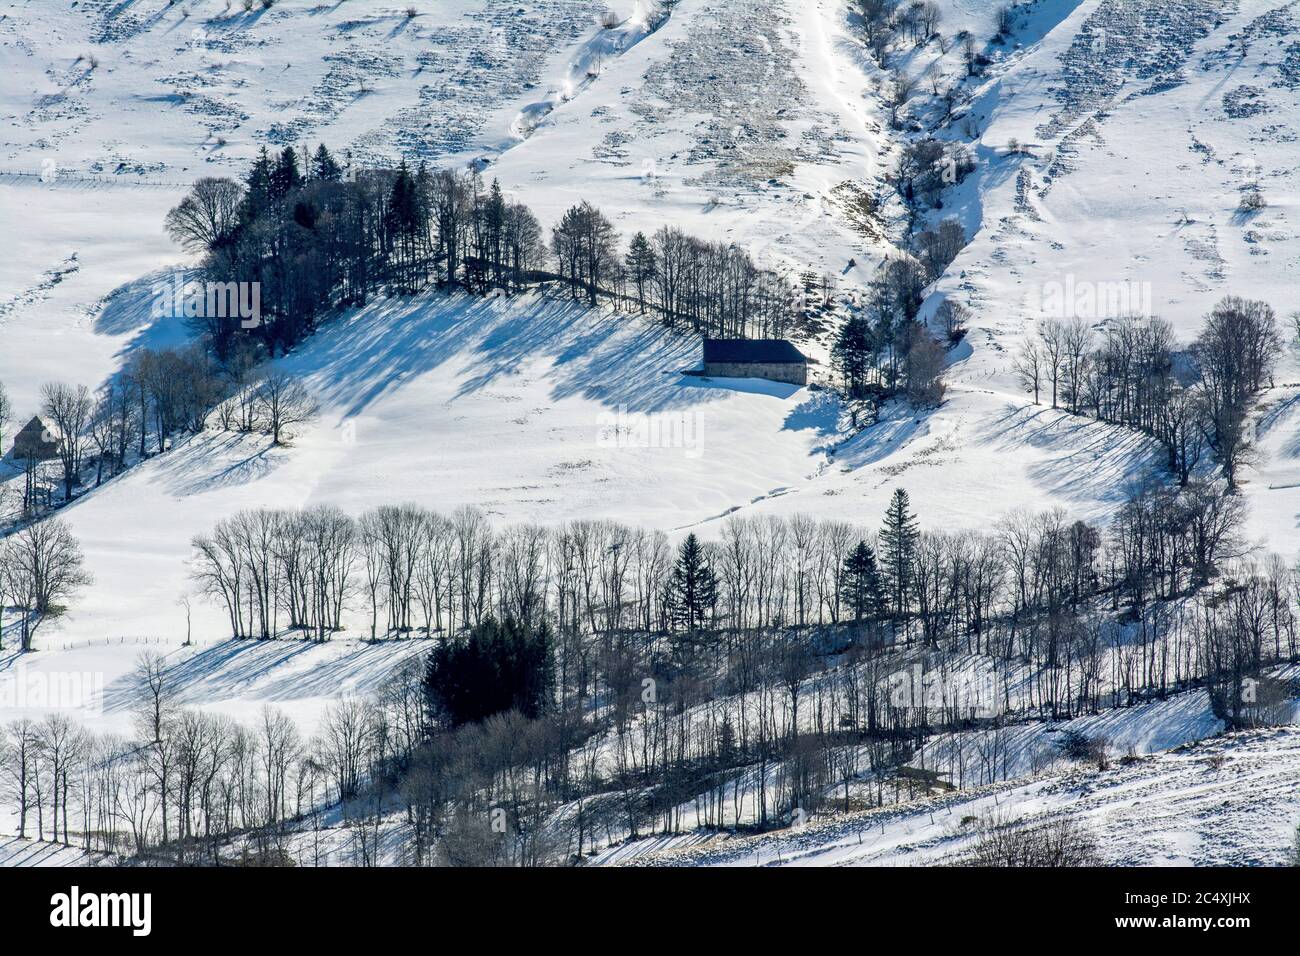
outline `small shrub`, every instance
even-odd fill
[[[1094,763],[1100,771],[1109,769],[1108,750],[1108,741],[1102,735],[1091,739],[1078,730],[1065,730],[1057,744],[1058,751],[1069,760]]]
[[[1262,193],[1258,188],[1252,188],[1245,191],[1241,196],[1239,207],[1242,212],[1255,212],[1267,207],[1267,202]]]
[[[960,303],[946,298],[935,314],[941,331],[950,346],[954,346],[960,343],[967,333],[968,329],[967,325],[970,314],[970,309]]]
[[[287,868],[296,866],[296,862],[287,850],[279,847],[250,848],[246,846],[241,848],[239,857],[224,861],[226,865],[241,868]]]
[[[1035,823],[985,820],[981,824],[975,846],[960,864],[969,866],[1011,868],[1074,867],[1097,866],[1100,862],[1095,839],[1085,827],[1068,817],[1055,821]]]
[[[1002,39],[1010,35],[1013,27],[1014,19],[1014,15],[1012,7],[1009,3],[998,8],[994,17],[996,31],[995,39]]]

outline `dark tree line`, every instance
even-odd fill
[[[447,727],[456,728],[513,710],[530,719],[536,719],[550,708],[553,693],[554,673],[551,633],[546,623],[530,630],[512,617],[500,622],[489,618],[458,639],[441,643],[430,655],[426,665],[425,684],[430,713]]]
[[[187,249],[203,253],[203,276],[213,282],[257,283],[260,289],[261,319],[252,328],[212,315],[195,320],[224,365],[246,340],[268,358],[287,351],[313,332],[323,316],[335,308],[362,305],[377,294],[412,294],[433,283],[483,294],[496,287],[511,293],[553,278],[593,306],[603,297],[659,315],[667,324],[728,337],[779,336],[788,328],[797,307],[795,291],[785,279],[755,266],[746,253],[728,244],[704,242],[667,226],[649,237],[637,233],[626,246],[601,211],[585,201],[568,210],[547,234],[526,205],[507,199],[496,181],[486,186],[478,171],[399,166],[394,169],[343,169],[323,145],[306,161],[291,146],[273,156],[263,150],[242,182],[204,178],[167,217],[168,232]]]

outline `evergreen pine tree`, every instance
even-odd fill
[[[717,752],[719,764],[723,767],[733,766],[738,755],[737,736],[729,714],[725,714],[718,731]]]
[[[312,160],[310,174],[313,179],[331,182],[339,182],[342,177],[342,170],[324,144],[320,144],[317,149]]]
[[[891,500],[880,536],[881,553],[884,577],[889,590],[890,613],[898,620],[906,616],[910,604],[909,593],[912,583],[916,543],[919,534],[915,517],[911,514],[909,496],[903,488],[897,488]]]
[[[292,147],[285,147],[276,161],[270,174],[270,191],[272,200],[281,200],[288,196],[301,185],[302,179],[296,153]]]
[[[882,617],[885,609],[884,585],[873,549],[861,540],[844,561],[841,577],[841,598],[853,613],[855,623],[877,620]]]
[[[637,232],[631,241],[626,258],[627,271],[636,286],[639,310],[643,315],[646,309],[646,285],[653,280],[657,272],[657,258],[655,252],[644,232]]]
[[[386,213],[387,225],[392,242],[395,262],[394,272],[396,280],[403,290],[409,293],[416,291],[419,283],[417,262],[420,226],[420,207],[415,182],[404,159],[400,164],[390,192]]]
[[[717,582],[715,574],[709,565],[702,546],[694,534],[690,534],[681,547],[668,586],[668,603],[671,620],[677,626],[689,631],[695,631],[701,628],[717,601]]]
[[[272,165],[265,147],[262,147],[257,158],[250,169],[246,182],[246,190],[240,211],[241,225],[249,225],[264,215],[272,206]]]
[[[853,317],[844,323],[832,348],[832,360],[844,383],[849,395],[855,397],[860,394],[870,363],[872,351],[872,336],[868,321],[861,317]]]
[[[506,203],[498,180],[494,179],[491,184],[488,195],[483,207],[483,255],[486,260],[485,269],[490,269],[492,281],[499,286],[504,286],[503,256],[503,245],[506,210]]]
[[[515,709],[531,720],[540,717],[548,708],[554,685],[553,639],[548,625],[531,630],[511,617],[502,622],[488,619],[476,626],[464,637],[439,644],[426,661],[424,686],[430,711],[448,726],[455,727],[483,720],[492,715]]]

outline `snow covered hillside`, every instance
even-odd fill
[[[952,369],[954,388],[1018,395],[1009,360],[1040,318],[1113,318],[1116,292],[1134,288],[1129,310],[1168,319],[1184,342],[1193,338],[1206,311],[1227,293],[1270,300],[1281,316],[1292,312],[1300,282],[1300,214],[1294,158],[1297,129],[1296,39],[1300,14],[1294,3],[1204,0],[1105,0],[1077,3],[1042,0],[1018,15],[1017,27],[1024,39],[974,99],[961,125],[976,136],[976,173],[955,189],[940,216],[957,209],[975,237],[937,284],[937,292],[969,302],[978,317],[970,333],[971,352]],[[1259,424],[1259,462],[1247,489],[1252,511],[1250,532],[1293,558],[1298,548],[1297,407],[1300,371],[1293,350],[1280,368]],[[1257,188],[1268,203],[1261,211],[1242,211],[1241,196]],[[917,71],[944,68],[927,61]],[[959,2],[958,11],[984,5]]]
[[[478,505],[498,524],[605,517],[667,530],[720,515],[734,507],[816,479],[836,438],[838,404],[830,395],[772,383],[700,379],[680,374],[698,364],[698,346],[631,318],[597,315],[558,300],[450,299],[437,293],[406,303],[379,302],[325,331],[285,362],[321,397],[325,412],[287,448],[272,448],[267,437],[205,434],[111,482],[63,512],[82,542],[96,582],[51,641],[177,634],[186,617],[175,601],[188,590],[189,540],[241,508],[336,504],[355,514],[377,505],[415,501],[448,513],[463,505]],[[219,610],[196,604],[195,635],[211,640],[229,631]]]
[[[598,204],[624,238],[667,225],[748,251],[758,263],[829,299],[792,337],[816,361],[809,386],[700,375],[701,337],[610,306],[590,309],[552,289],[481,296],[435,289],[340,310],[275,366],[302,379],[320,410],[282,446],[266,435],[202,430],[60,507],[93,579],[22,655],[5,630],[0,675],[10,688],[85,675],[88,692],[65,710],[93,730],[130,735],[129,679],[141,650],[161,651],[182,685],[178,703],[252,722],[271,703],[312,733],[331,702],[374,693],[390,674],[432,648],[432,640],[366,641],[366,615],[353,610],[330,643],[232,641],[224,610],[195,591],[192,540],[243,509],[335,505],[353,517],[379,505],[413,503],[444,513],[474,505],[497,527],[599,519],[718,542],[730,517],[810,516],[875,530],[898,487],[906,488],[922,529],[986,531],[1009,512],[1053,510],[1104,528],[1139,484],[1172,483],[1158,442],[1141,432],[1034,402],[1013,363],[1046,319],[1164,318],[1184,348],[1227,294],[1271,303],[1290,336],[1300,323],[1300,0],[1016,0],[997,34],[1002,0],[936,0],[943,40],[897,41],[888,70],[871,53],[859,4],[838,0],[90,0],[12,0],[0,14],[0,379],[14,408],[0,448],[40,409],[45,382],[104,386],[141,350],[183,346],[196,336],[182,320],[151,316],[154,286],[197,266],[164,232],[163,219],[201,176],[243,177],[260,149],[329,147],[350,171],[399,163],[475,168],[535,211],[546,236],[570,206]],[[1035,777],[1039,739],[1022,740],[1025,767],[923,807],[885,807],[778,836],[603,847],[598,862],[899,864],[951,862],[973,839],[966,822],[1008,808],[1033,818],[1082,813],[1115,863],[1277,864],[1295,827],[1300,735],[1288,729],[1226,735],[1204,696],[1087,725],[1135,758],[1108,771]],[[953,216],[968,241],[925,292],[919,318],[935,327],[945,300],[971,310],[965,335],[947,343],[946,398],[934,409],[891,398],[868,424],[839,392],[830,353],[839,324],[859,312],[883,261]],[[1248,424],[1253,446],[1241,476],[1247,542],[1294,565],[1300,557],[1300,344],[1289,340]],[[937,203],[912,206],[897,188],[899,162],[912,144],[931,138],[968,152],[971,168],[942,177]],[[50,711],[38,698],[0,699],[0,722]],[[945,761],[962,745],[940,733],[919,757]],[[24,474],[13,457],[0,462],[0,482],[17,494]],[[0,866],[37,857],[0,835]]]
[[[680,839],[624,844],[600,856],[601,864],[746,866],[926,866],[958,863],[975,842],[978,821],[992,819],[1036,824],[1066,818],[1083,823],[1094,834],[1106,865],[1147,866],[1276,866],[1289,860],[1298,806],[1294,784],[1300,752],[1300,733],[1290,729],[1244,732],[1128,761],[1107,771],[1078,770],[1019,783],[988,786],[912,805],[856,813],[828,823],[807,823],[802,829],[749,838]]]
[[[1034,509],[1058,505],[1081,518],[1103,519],[1155,460],[1139,436],[1032,406],[1007,373],[1008,358],[1031,319],[1025,296],[1058,276],[1111,277],[1114,260],[1158,275],[1157,309],[1190,335],[1203,310],[1229,288],[1267,296],[1296,265],[1286,243],[1284,193],[1269,211],[1275,255],[1239,256],[1236,273],[1195,295],[1177,291],[1178,263],[1115,253],[1115,241],[1142,242],[1143,228],[1116,228],[1125,216],[1154,224],[1189,196],[1211,195],[1203,181],[1143,199],[1164,142],[1136,123],[1124,162],[1088,151],[1097,168],[1061,169],[1037,206],[1062,217],[1060,229],[1018,207],[1015,169],[1034,171],[1032,158],[1005,156],[1006,139],[1032,140],[1023,117],[1063,108],[1049,80],[1073,61],[1074,34],[1111,14],[1083,3],[1050,32],[1062,4],[1036,4],[1023,29],[1048,33],[1028,49],[1016,49],[976,101],[982,162],[945,208],[967,216],[975,238],[938,288],[973,305],[978,322],[953,356],[950,401],[933,414],[890,409],[880,424],[850,438],[831,398],[786,388],[680,379],[699,359],[694,342],[660,336],[630,320],[586,318],[540,303],[383,303],[338,323],[289,364],[308,373],[329,412],[287,452],[206,436],[91,495],[67,513],[88,547],[97,584],[63,636],[157,635],[175,627],[189,537],[242,505],[336,502],[355,510],[378,501],[414,500],[447,510],[473,500],[503,522],[614,514],[654,528],[714,530],[724,514],[800,512],[873,523],[896,485],[908,486],[925,525],[982,527],[1001,503]],[[183,183],[212,163],[232,170],[285,123],[337,144],[385,144],[385,157],[423,154],[373,132],[374,125],[403,129],[398,103],[434,82],[418,59],[437,36],[493,38],[494,15],[471,3],[432,19],[357,1],[329,9],[288,2],[246,14],[214,4],[168,5],[84,5],[68,12],[30,3],[7,17],[6,58],[33,83],[50,84],[48,63],[94,42],[100,63],[60,94],[78,110],[19,110],[32,93],[10,85],[8,163],[30,172],[55,159],[49,181],[11,176],[0,184],[7,219],[31,224],[16,256],[5,257],[4,377],[19,415],[34,412],[42,381],[95,382],[110,376],[134,347],[175,344],[189,334],[177,323],[148,320],[149,288],[183,262],[161,234],[160,217],[180,192],[140,181]],[[722,16],[706,2],[681,2],[663,26],[620,55],[600,58],[600,71],[511,148],[486,118],[473,127],[475,148],[505,150],[491,172],[541,198],[543,218],[590,193],[632,228],[677,221],[810,266],[876,262],[887,236],[855,233],[833,198],[844,183],[870,184],[882,174],[891,146],[875,110],[871,76],[839,4],[741,4]],[[248,113],[209,156],[198,130],[212,119],[179,94],[143,109],[140,89],[180,82],[171,45],[192,21],[204,68],[183,75]],[[339,108],[310,133],[290,92],[311,103],[312,71],[345,69],[371,76],[379,101]],[[697,448],[628,449],[600,438],[619,416],[677,416],[699,432]],[[510,37],[529,29],[572,58],[598,32],[585,5],[556,3],[509,26]],[[1250,485],[1258,530],[1285,553],[1296,546],[1276,519],[1300,489],[1269,490],[1260,480]],[[1268,419],[1262,471],[1282,478],[1294,453],[1289,405]],[[106,123],[128,156],[156,156],[148,170],[105,165]],[[1228,185],[1233,163],[1206,164],[1189,153],[1185,173]],[[1160,96],[1189,97],[1216,77],[1208,64]],[[283,100],[270,98],[277,49],[293,62]],[[1080,189],[1126,197],[1103,220]],[[404,63],[385,77],[372,62],[381,48]],[[545,93],[544,79],[519,80],[520,96]],[[1198,247],[1150,239],[1170,256]],[[426,155],[440,160],[464,154],[434,143]],[[967,2],[952,13],[978,21],[981,11]],[[150,570],[118,560],[130,548]],[[498,91],[501,117],[518,106]],[[1201,121],[1213,129],[1232,121],[1214,114]]]

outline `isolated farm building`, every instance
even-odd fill
[[[789,341],[777,339],[754,340],[732,339],[705,339],[703,349],[704,375],[715,377],[743,377],[762,378],[802,386],[807,384],[809,359]]]
[[[59,451],[60,441],[55,430],[45,424],[39,416],[34,416],[15,437],[11,451],[15,460],[31,460],[42,462],[57,458]]]

